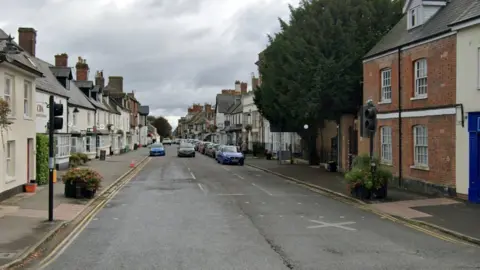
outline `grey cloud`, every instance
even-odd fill
[[[239,2],[235,0],[185,0],[137,1],[132,5],[120,10],[114,5],[101,6],[102,1],[94,0],[45,1],[33,0],[9,0],[5,2],[9,11],[2,15],[0,22],[6,24],[4,30],[16,35],[18,26],[29,26],[38,29],[37,53],[40,58],[53,63],[55,54],[66,52],[70,55],[69,65],[74,66],[78,56],[86,58],[94,75],[94,70],[103,69],[106,76],[114,75],[123,76],[126,90],[136,90],[136,95],[143,104],[150,105],[152,112],[168,116],[183,116],[188,106],[195,102],[214,102],[215,96],[222,88],[232,88],[235,80],[248,80],[251,72],[257,70],[254,64],[258,54],[266,44],[266,34],[278,29],[277,17],[288,14],[287,5],[280,0],[264,0]],[[240,9],[229,18],[224,18],[231,10],[210,9],[218,3],[238,5],[243,2],[244,8]],[[299,0],[282,0],[294,2]],[[222,17],[222,21],[214,20]]]

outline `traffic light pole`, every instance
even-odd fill
[[[374,139],[375,133],[374,131],[370,131],[370,139],[369,137],[370,145],[370,158],[371,166],[372,180],[374,180],[375,173],[376,169],[376,166],[374,158]]]
[[[54,183],[53,179],[54,175],[54,132],[54,108],[55,104],[53,94],[49,98],[49,155],[49,185],[48,208],[48,220],[53,221],[53,215],[54,195]]]

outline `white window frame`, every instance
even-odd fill
[[[387,69],[383,69],[381,72],[381,102],[387,103],[391,102],[392,94],[392,87],[391,83],[392,75],[392,69],[388,68]]]
[[[406,28],[410,29],[414,28],[422,24],[423,19],[422,16],[423,11],[421,5],[420,5],[410,9],[408,12],[408,27]]]
[[[24,83],[24,92],[23,103],[24,117],[31,120],[32,116],[32,84],[33,86],[32,82],[25,80]]]
[[[11,140],[7,141],[6,148],[6,155],[5,153],[6,159],[6,169],[7,181],[11,180],[11,178],[15,177],[15,165],[16,167],[15,160],[16,160],[15,153],[16,155],[15,148],[15,141]]]
[[[15,104],[14,100],[15,86],[15,82],[14,77],[7,74],[5,74],[4,87],[3,99],[8,103],[10,110],[9,116],[15,116]],[[9,82],[8,84],[6,83]]]
[[[89,110],[87,113],[87,126],[90,127],[91,125],[91,113]]]
[[[426,98],[428,94],[428,64],[427,59],[423,58],[419,59],[414,62],[414,69],[415,97],[420,98]]]
[[[392,127],[388,126],[384,126],[380,128],[381,150],[381,160],[383,163],[392,164],[393,160],[392,145]]]
[[[71,141],[70,139],[70,135],[57,134],[56,136],[55,134],[55,157],[58,158],[65,158],[70,156],[70,145]]]
[[[477,50],[477,89],[480,90],[480,46]]]
[[[414,156],[414,164],[415,166],[424,167],[428,167],[428,130],[426,126],[422,125],[417,125],[413,127],[413,134]]]
[[[89,153],[95,153],[97,148],[96,147],[96,141],[94,136],[88,136],[86,137],[85,138],[85,151]]]

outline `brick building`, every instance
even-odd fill
[[[449,26],[466,11],[472,2],[468,0],[436,1],[408,0],[403,9],[405,15],[391,31],[364,57],[364,79],[363,102],[372,99],[378,110],[378,122],[374,148],[382,163],[391,167],[393,172],[399,179],[397,183],[409,189],[426,193],[452,195],[456,194],[456,127],[461,124],[460,106],[456,101],[456,68],[457,64],[456,33]],[[364,153],[369,151],[368,139],[361,138],[359,142],[359,152]]]

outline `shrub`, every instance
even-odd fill
[[[71,183],[76,182],[77,185],[82,184],[85,189],[93,191],[101,187],[101,183],[104,178],[97,172],[89,168],[72,168],[67,171],[67,173],[62,177],[62,181],[66,184],[70,182]]]
[[[376,165],[374,177],[372,177],[371,166],[371,160],[369,155],[364,154],[359,156],[354,159],[353,164],[352,170],[351,170],[345,174],[345,178],[348,182],[354,186],[358,185],[362,185],[368,189],[378,189],[385,185],[393,176],[390,170],[384,166],[380,164],[378,157],[374,157],[373,161]]]
[[[49,158],[48,153],[48,136],[41,134],[37,134],[36,137],[36,181],[38,185],[44,185],[48,183],[49,174],[48,161]]]
[[[88,162],[89,160],[88,155],[84,153],[76,153],[82,162],[84,164]]]
[[[69,162],[70,167],[75,168],[79,166],[82,162],[82,161],[78,154],[76,153],[74,153],[70,155]]]

